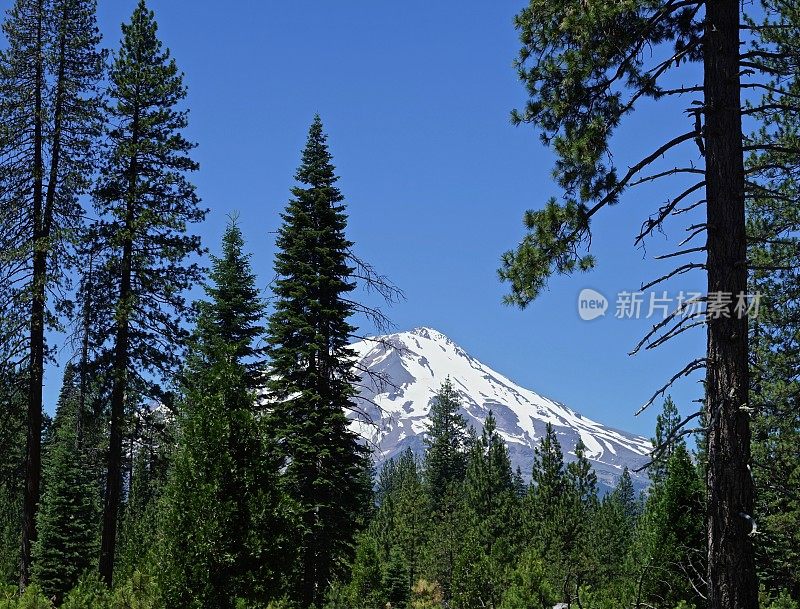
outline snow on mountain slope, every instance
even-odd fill
[[[353,415],[352,427],[375,447],[375,458],[378,463],[397,455],[408,447],[421,455],[431,399],[448,375],[461,398],[462,411],[468,422],[479,431],[490,410],[495,414],[499,432],[507,443],[514,468],[520,467],[526,479],[530,477],[533,459],[533,448],[541,438],[548,422],[554,426],[567,461],[574,460],[573,449],[579,437],[587,447],[587,454],[603,486],[612,487],[627,464],[638,487],[647,484],[646,475],[632,472],[647,461],[651,443],[645,438],[613,429],[591,420],[565,406],[518,385],[474,358],[440,332],[425,327],[357,343],[352,346],[358,357],[362,388],[359,403],[365,417]],[[375,376],[386,378],[388,383],[381,383]]]

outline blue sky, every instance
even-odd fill
[[[506,288],[496,277],[500,256],[523,236],[522,211],[537,207],[559,192],[551,177],[553,158],[532,127],[512,127],[508,112],[526,100],[511,64],[519,47],[511,19],[522,2],[408,0],[404,2],[294,0],[290,2],[233,0],[229,2],[148,0],[157,15],[161,36],[186,75],[191,111],[189,137],[200,144],[195,155],[202,168],[194,179],[210,215],[199,231],[214,252],[229,213],[237,211],[264,289],[272,276],[273,240],[310,121],[317,111],[322,116],[349,207],[349,234],[359,254],[392,278],[405,291],[407,299],[387,311],[400,331],[425,324],[444,332],[473,355],[523,385],[565,403],[593,419],[650,436],[657,408],[635,419],[632,413],[674,372],[703,351],[702,331],[657,351],[629,357],[627,353],[652,322],[614,319],[614,295],[668,271],[671,263],[653,261],[652,253],[663,253],[682,235],[682,223],[671,224],[667,236],[651,240],[646,253],[632,246],[641,223],[668,195],[658,186],[631,192],[595,221],[593,246],[600,268],[588,275],[553,280],[547,293],[523,312],[500,303]],[[687,127],[684,101],[672,107],[644,106],[615,138],[615,161],[623,168]],[[105,47],[116,47],[120,22],[130,15],[136,0],[100,0],[99,12]],[[577,295],[584,286],[594,288],[612,299],[608,315],[588,323],[577,316]],[[699,395],[699,385],[692,380],[671,391],[684,412]],[[703,276],[697,275],[669,284],[670,293],[703,288]],[[47,400],[54,401],[61,371],[48,371]],[[697,162],[697,150],[688,145],[682,151]]]

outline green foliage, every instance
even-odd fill
[[[330,582],[344,575],[343,567],[352,556],[354,539],[370,506],[369,462],[367,452],[350,429],[344,410],[353,408],[356,378],[352,369],[353,353],[348,344],[355,329],[349,322],[355,308],[348,295],[356,287],[348,261],[351,243],[345,235],[347,216],[320,118],[314,118],[296,177],[300,185],[294,188],[278,232],[276,257],[275,308],[269,320],[267,341],[272,373],[268,385],[271,408],[268,421],[282,460],[280,486],[297,506],[299,521],[299,560],[296,564],[292,585],[303,607],[322,603]]]
[[[264,311],[239,228],[231,221],[223,237],[222,256],[214,259],[214,266],[206,292],[208,300],[198,304],[199,316],[191,344],[179,444],[164,503],[167,515],[163,530],[166,571],[161,575],[170,607],[230,607],[233,603],[264,604],[280,592],[290,559],[286,505],[276,488],[277,464],[256,407],[256,389],[262,361],[255,359],[260,353],[258,343],[264,330],[260,324]]]
[[[234,347],[234,357],[245,369],[249,388],[254,389],[262,383],[263,363],[259,358],[264,350],[260,343],[266,330],[262,324],[265,313],[265,306],[256,287],[256,278],[251,267],[248,254],[243,252],[244,242],[241,231],[236,222],[236,218],[232,217],[223,236],[221,257],[212,256],[212,268],[209,276],[211,281],[205,288],[208,300],[197,304],[200,311],[196,341],[201,352],[211,337]]]
[[[782,589],[779,594],[766,606],[766,609],[797,609],[800,607],[800,603],[791,597],[788,591]]]
[[[352,609],[379,607],[384,604],[383,575],[376,542],[370,535],[362,535],[357,546],[352,568],[351,580],[347,588],[347,596],[349,600],[349,605]]]
[[[433,513],[452,511],[453,505],[447,501],[452,498],[455,488],[461,485],[465,476],[468,434],[466,421],[459,411],[460,401],[457,392],[448,377],[444,382],[431,402],[428,427],[425,438],[426,451],[425,456],[425,479],[426,491]]]
[[[114,590],[112,605],[112,609],[165,609],[159,588],[154,577],[144,573],[137,571],[120,586]]]
[[[510,583],[503,597],[500,609],[549,609],[553,606],[555,596],[547,580],[546,570],[541,558],[534,551],[525,551],[510,576]]]
[[[96,484],[76,432],[76,414],[79,389],[75,369],[72,365],[67,365],[53,427],[52,437],[46,447],[44,463],[44,489],[38,516],[38,538],[34,547],[33,576],[47,596],[59,604],[65,593],[74,587],[83,573],[93,565],[97,552],[97,526],[99,511],[99,498]]]
[[[24,386],[25,377],[21,374],[10,370],[0,368],[0,456],[0,524],[0,584],[5,583],[12,584],[17,581],[19,564],[19,541],[21,522],[20,515],[22,500],[26,438],[26,408]]]
[[[677,447],[667,463],[665,477],[661,483],[652,487],[637,532],[634,551],[637,562],[641,570],[641,585],[646,597],[659,599],[659,606],[670,607],[681,601],[701,604],[702,600],[695,588],[703,591],[702,575],[705,571],[706,558],[705,495],[702,482],[686,448],[682,445]]]
[[[61,609],[112,609],[112,604],[113,594],[96,574],[88,574],[80,579],[77,586],[67,593],[61,605]]]
[[[671,397],[667,396],[662,408],[662,412],[658,415],[656,420],[655,437],[651,440],[655,452],[652,463],[648,469],[649,476],[657,485],[665,476],[666,465],[677,446],[685,446],[685,441],[681,438],[674,437],[677,433],[681,420],[678,410]]]
[[[420,579],[414,585],[412,589],[412,597],[409,605],[410,609],[440,609],[444,606],[444,597],[441,588],[437,582]]]
[[[662,90],[657,78],[673,64],[652,71],[645,63],[646,55],[640,49],[663,44],[673,44],[680,60],[697,60],[701,26],[693,18],[695,9],[691,6],[662,11],[661,3],[643,3],[635,0],[587,5],[580,0],[570,0],[556,4],[543,0],[530,0],[514,21],[522,44],[516,66],[529,95],[525,109],[511,113],[514,123],[532,123],[540,129],[542,140],[553,148],[557,156],[554,177],[564,191],[564,202],[550,199],[542,210],[526,212],[524,221],[528,232],[516,250],[503,255],[500,278],[512,284],[507,302],[523,307],[537,297],[552,274],[587,270],[595,266],[594,258],[586,252],[591,241],[590,219],[601,207],[616,203],[636,171],[619,177],[608,148],[614,131],[639,98],[659,98]]]

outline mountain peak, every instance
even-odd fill
[[[548,422],[554,426],[567,461],[574,459],[574,447],[578,439],[582,440],[600,481],[607,486],[613,486],[626,465],[632,471],[646,462],[651,445],[647,439],[610,428],[584,417],[566,406],[520,386],[471,356],[444,334],[430,327],[422,326],[411,330],[358,342],[352,346],[359,360],[362,412],[352,421],[353,428],[375,448],[376,460],[380,462],[397,455],[408,447],[420,455],[423,450],[431,400],[445,379],[449,377],[461,400],[462,412],[469,423],[480,432],[490,410],[494,412],[499,433],[507,443],[514,467],[518,467],[529,477],[533,461],[533,448],[537,445]],[[646,484],[646,476],[638,475],[640,485]]]

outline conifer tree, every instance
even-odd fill
[[[95,0],[15,0],[2,27],[9,45],[0,55],[0,234],[0,276],[4,285],[1,315],[4,319],[3,336],[22,348],[13,350],[16,363],[24,353],[28,387],[26,471],[22,529],[21,585],[26,585],[30,574],[31,549],[36,537],[36,511],[40,495],[43,373],[47,350],[45,335],[47,328],[57,326],[73,260],[75,234],[84,216],[78,199],[90,187],[94,165],[94,144],[100,132],[100,98],[97,87],[103,70],[103,59],[97,47],[100,40],[95,18]]]
[[[447,495],[455,488],[462,485],[466,471],[468,437],[466,421],[460,411],[460,399],[449,377],[443,383],[431,403],[428,426],[425,437],[425,479],[427,492],[433,513],[452,507],[446,504]]]
[[[471,436],[468,432],[466,421],[460,411],[460,399],[449,377],[444,382],[432,400],[425,440],[426,449],[424,478],[430,529],[427,538],[426,555],[427,573],[440,586],[446,600],[450,600],[453,592],[452,583],[462,540],[461,527],[465,515],[463,485]]]
[[[705,326],[706,350],[683,365],[647,403],[645,408],[677,380],[704,370],[707,438],[707,512],[709,609],[756,609],[758,587],[749,520],[753,511],[753,485],[750,474],[748,320],[742,302],[749,286],[745,203],[764,192],[756,171],[745,170],[745,155],[768,150],[798,157],[797,145],[783,146],[775,129],[766,129],[752,141],[743,130],[743,116],[758,118],[760,112],[797,113],[797,95],[784,86],[796,71],[796,50],[772,43],[748,49],[744,42],[778,32],[793,33],[773,15],[796,10],[792,2],[765,2],[753,8],[732,0],[666,0],[601,3],[589,7],[581,0],[554,3],[547,0],[529,0],[516,19],[521,45],[517,66],[529,98],[523,111],[513,113],[514,121],[534,124],[557,155],[555,175],[563,195],[524,215],[528,234],[518,247],[502,258],[501,278],[511,283],[509,302],[524,307],[540,293],[550,276],[588,270],[594,266],[592,220],[619,201],[635,185],[672,182],[676,190],[653,205],[634,241],[639,246],[665,228],[674,217],[691,218],[688,238],[659,259],[682,260],[643,285],[644,291],[674,277],[696,272],[707,284],[708,314],[693,315],[683,309],[650,330],[634,350],[656,346],[693,327]],[[616,133],[635,110],[655,102],[686,116],[686,127],[652,143],[652,148],[621,168],[615,163]],[[776,100],[751,107],[744,103],[752,90],[776,93]],[[763,168],[767,173],[776,167],[767,163]],[[691,97],[675,104],[681,94]]]
[[[797,375],[800,358],[800,319],[797,314],[797,305],[800,300],[800,215],[798,211],[800,153],[796,144],[800,139],[800,112],[793,108],[800,92],[800,72],[798,68],[797,40],[800,35],[800,11],[792,4],[765,0],[761,36],[754,41],[753,50],[767,54],[762,61],[771,69],[773,79],[761,100],[750,107],[760,127],[748,138],[755,145],[774,143],[773,147],[755,153],[747,159],[747,169],[754,177],[752,187],[755,196],[748,203],[748,256],[755,268],[750,275],[750,293],[759,295],[759,313],[750,325],[752,390],[753,454],[752,472],[756,489],[756,562],[760,581],[769,596],[778,596],[782,592],[800,602],[800,496],[800,383]]]
[[[684,439],[676,437],[681,420],[678,410],[671,396],[667,396],[662,407],[662,412],[656,418],[655,437],[651,440],[654,452],[652,462],[648,467],[648,474],[654,482],[660,481],[665,474],[666,464],[677,446],[681,445],[685,446]]]
[[[592,523],[595,519],[598,502],[597,491],[597,478],[586,455],[586,447],[579,437],[574,449],[575,459],[566,466],[567,491],[565,495],[564,510],[565,528],[561,533],[561,555],[558,560],[562,569],[564,600],[569,604],[578,597],[581,587],[588,583],[589,577],[596,567],[587,548],[591,547]]]
[[[34,549],[33,576],[45,594],[59,604],[66,593],[76,585],[79,579],[93,564],[97,549],[97,517],[99,513],[99,498],[97,486],[86,460],[84,449],[77,439],[75,419],[79,389],[75,367],[70,364],[66,367],[52,432],[52,437],[46,447],[44,473],[44,489],[39,514],[39,533]]]
[[[159,398],[162,394],[158,385],[149,381],[171,375],[178,364],[179,347],[186,334],[181,325],[186,309],[183,292],[201,280],[199,266],[187,260],[189,256],[201,253],[199,238],[187,233],[187,227],[206,216],[186,175],[198,166],[188,155],[193,146],[180,132],[187,127],[187,113],[176,108],[186,95],[182,75],[157,36],[157,26],[152,11],[140,0],[128,24],[122,25],[122,42],[110,72],[109,147],[95,195],[96,208],[101,218],[97,228],[100,257],[97,280],[106,283],[112,298],[104,315],[99,315],[97,335],[107,337],[112,381],[110,431],[100,565],[101,576],[110,584],[113,574],[122,483],[122,456],[123,420],[135,389]]]
[[[20,553],[19,541],[21,520],[20,515],[22,504],[25,474],[27,383],[23,373],[7,368],[0,368],[0,582],[10,585],[18,580]]]
[[[662,607],[673,607],[681,601],[700,604],[705,593],[704,564],[706,557],[704,522],[704,495],[701,480],[686,448],[679,444],[667,463],[664,478],[651,489],[637,534],[637,560],[644,568],[640,579],[644,596]]]
[[[211,335],[221,342],[234,346],[235,359],[247,370],[248,388],[253,389],[262,384],[264,347],[260,343],[264,340],[265,330],[263,323],[265,312],[265,305],[256,286],[256,279],[247,256],[243,251],[244,241],[236,216],[232,216],[222,239],[222,254],[218,257],[212,256],[212,267],[209,275],[211,282],[206,289],[208,300],[200,303],[201,313],[199,322],[210,326],[197,328],[201,339],[197,345],[202,350],[204,343],[202,338]]]
[[[349,427],[344,409],[353,409],[354,391],[353,353],[348,346],[354,328],[349,321],[355,307],[349,297],[355,286],[346,254],[351,244],[345,234],[347,218],[322,123],[318,115],[311,125],[301,165],[295,177],[300,184],[294,188],[277,237],[275,307],[268,324],[268,351],[272,371],[268,385],[271,408],[268,421],[284,462],[280,485],[298,506],[300,523],[299,561],[295,573],[295,590],[303,607],[321,603],[329,583],[341,572],[341,563],[352,555],[354,538],[370,500],[368,455]]]
[[[178,448],[165,496],[166,513],[162,535],[165,540],[162,583],[170,607],[232,607],[238,598],[250,603],[266,603],[280,593],[291,554],[286,508],[277,490],[278,466],[257,409],[251,358],[260,337],[260,312],[263,306],[254,287],[255,279],[247,259],[238,227],[231,221],[223,239],[223,257],[217,259],[206,293],[208,300],[198,305],[200,313],[187,367]]]
[[[613,491],[605,495],[600,502],[591,524],[591,543],[584,550],[594,568],[589,579],[592,588],[603,592],[604,596],[612,599],[616,606],[626,606],[630,597],[631,583],[633,579],[630,567],[630,557],[639,509],[630,475],[626,466],[623,473]]]
[[[494,415],[491,411],[484,422],[482,433],[470,451],[467,465],[465,483],[466,510],[468,517],[467,525],[475,542],[463,558],[473,572],[470,578],[479,590],[481,601],[496,607],[501,599],[503,583],[502,576],[507,566],[514,559],[515,538],[518,533],[517,522],[517,496],[507,447],[497,431]],[[482,581],[478,585],[478,573]]]
[[[559,543],[558,524],[563,521],[563,512],[567,483],[562,450],[552,424],[548,423],[538,446],[534,447],[534,459],[531,483],[527,500],[527,523],[526,532],[530,538],[537,543],[542,557],[548,559],[558,552]]]

